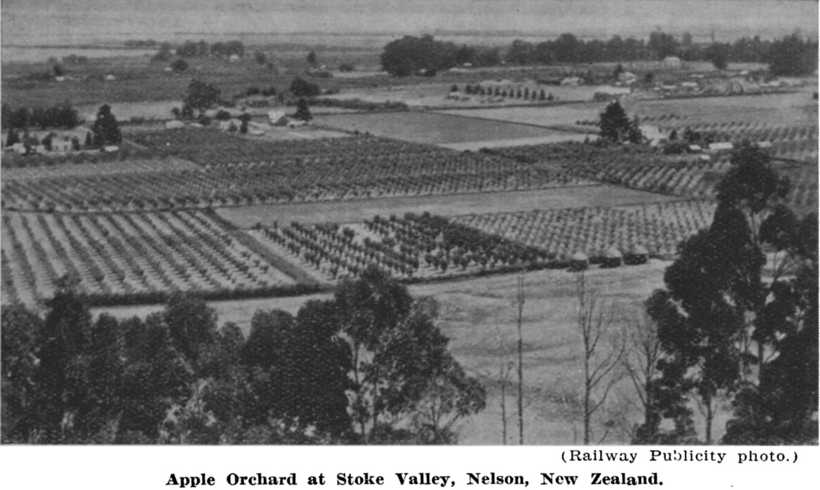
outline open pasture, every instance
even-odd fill
[[[545,137],[554,134],[548,130],[532,126],[436,113],[411,111],[407,112],[366,113],[317,116],[314,123],[353,132],[368,133],[380,136],[385,136],[413,142],[439,144]]]
[[[641,118],[651,118],[666,114],[673,114],[683,119],[687,119],[693,123],[728,122],[739,120],[749,120],[771,125],[817,124],[818,102],[813,100],[810,92],[801,91],[799,92],[758,95],[744,95],[651,100],[626,100],[625,107],[630,114],[636,114]]]
[[[589,102],[581,104],[559,104],[547,106],[464,109],[457,109],[438,111],[444,114],[533,125],[547,128],[556,127],[560,128],[571,127],[578,121],[585,120],[595,120],[606,104]],[[580,133],[583,128],[577,129]]]
[[[279,269],[233,236],[232,231],[206,212],[181,212],[72,215],[37,213],[5,213],[2,220],[3,287],[3,305],[18,301],[32,305],[52,295],[58,279],[67,275],[78,281],[78,288],[81,293],[105,302],[128,301],[134,298],[160,299],[161,295],[176,291],[190,291],[213,295],[256,292],[269,294],[295,286],[296,279]]]

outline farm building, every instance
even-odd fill
[[[277,111],[273,110],[268,112],[268,119],[270,123],[275,126],[286,126],[289,121],[285,112],[283,111]]]
[[[72,147],[72,143],[68,138],[58,139],[55,138],[51,143],[51,147],[53,152],[67,152],[71,151]]]
[[[623,84],[629,85],[633,84],[637,81],[638,77],[633,73],[628,71],[624,71],[618,75],[618,81]]]
[[[612,246],[605,251],[603,255],[602,265],[605,267],[618,267],[622,265],[623,260],[623,256],[621,252],[616,247]]]
[[[624,261],[626,264],[635,265],[642,264],[648,262],[649,258],[649,253],[647,249],[642,245],[638,244],[633,247],[624,257]]]
[[[236,131],[241,125],[241,120],[233,118],[232,119],[221,121],[219,123],[219,129],[223,131],[230,131],[232,126]]]
[[[678,69],[682,68],[683,64],[681,59],[676,56],[666,56],[662,61],[662,67],[669,69]]]
[[[572,255],[569,260],[569,268],[574,271],[579,271],[587,269],[589,265],[589,260],[588,256],[584,253],[579,251],[573,254]]]
[[[576,76],[571,76],[573,77],[566,77],[561,80],[560,85],[565,86],[577,86],[582,84],[582,82],[581,78]]]
[[[731,151],[734,147],[731,142],[718,142],[714,143],[710,143],[708,148],[710,152],[727,151]]]

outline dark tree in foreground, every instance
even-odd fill
[[[411,441],[422,443],[453,443],[454,435],[450,428],[458,419],[483,409],[485,401],[484,389],[472,378],[466,375],[447,349],[448,340],[433,323],[438,311],[434,301],[427,299],[414,301],[405,287],[372,266],[366,269],[359,280],[343,282],[337,291],[334,301],[337,312],[337,320],[350,343],[352,366],[351,375],[354,392],[351,406],[356,430],[363,443],[383,443]]]
[[[665,271],[666,290],[657,291],[648,303],[648,312],[657,324],[662,350],[658,365],[660,375],[654,383],[661,417],[674,420],[679,430],[675,440],[688,437],[692,424],[688,401],[694,401],[706,420],[704,440],[712,442],[712,426],[718,401],[734,396],[735,418],[727,426],[726,442],[758,443],[799,442],[816,439],[817,374],[816,216],[810,215],[800,221],[782,203],[789,186],[770,166],[768,155],[755,147],[743,146],[732,157],[733,166],[718,186],[718,205],[712,225],[681,244],[680,257]],[[670,436],[661,434],[655,426],[656,442]],[[764,271],[767,250],[771,269]],[[653,432],[653,427],[644,427],[644,434]]]
[[[93,141],[95,146],[100,147],[107,145],[116,145],[120,143],[122,138],[118,123],[109,105],[105,104],[100,107],[98,112],[92,129],[93,133]]]
[[[102,314],[93,322],[87,307],[68,279],[61,281],[44,320],[19,305],[2,309],[2,441],[12,443],[74,443],[282,444],[372,442],[453,443],[453,423],[483,408],[485,390],[448,354],[447,340],[434,324],[435,305],[425,300],[413,301],[405,287],[377,271],[370,271],[360,280],[345,283],[333,301],[308,301],[295,316],[279,310],[260,310],[253,316],[247,340],[238,326],[228,323],[218,330],[216,314],[201,298],[183,294],[172,295],[163,311],[122,321]],[[358,434],[353,419],[362,421],[364,430]]]

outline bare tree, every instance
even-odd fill
[[[644,310],[638,310],[630,321],[625,336],[629,347],[622,360],[623,366],[633,386],[644,413],[644,422],[633,436],[639,441],[643,441],[648,436],[655,432],[655,427],[659,421],[651,384],[658,374],[657,364],[661,353],[661,347],[657,332],[657,325]]]
[[[613,374],[615,370],[620,364],[626,349],[626,344],[621,338],[612,343],[602,341],[613,339],[608,333],[613,324],[612,308],[605,308],[599,303],[597,294],[587,288],[585,275],[582,271],[577,273],[576,288],[576,297],[578,302],[577,315],[577,327],[582,340],[584,381],[583,396],[583,444],[589,444],[592,435],[591,422],[594,415],[605,403],[613,386],[621,379]]]
[[[518,416],[519,442],[520,446],[524,444],[524,430],[523,407],[523,341],[522,332],[523,308],[525,303],[523,275],[518,275],[516,301],[517,309],[517,344],[518,364],[517,368],[518,382],[518,396],[517,400]]]
[[[514,362],[508,358],[509,352],[508,345],[505,341],[505,336],[500,327],[496,324],[497,346],[500,356],[497,375],[500,383],[501,395],[499,404],[501,411],[501,440],[502,444],[506,445],[508,441],[507,418],[507,390],[510,384],[510,377],[514,366]],[[484,375],[492,376],[489,372],[485,372]]]

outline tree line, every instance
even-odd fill
[[[484,408],[485,389],[458,364],[447,349],[448,340],[435,325],[437,306],[431,299],[411,297],[405,287],[373,268],[358,279],[342,283],[331,300],[307,302],[295,315],[279,310],[260,310],[254,313],[247,338],[236,324],[226,323],[219,328],[216,312],[198,297],[178,294],[170,298],[161,312],[120,321],[104,313],[93,319],[67,279],[60,284],[43,317],[19,305],[4,308],[2,315],[2,441],[12,443],[186,443],[190,444],[357,443],[454,443],[456,421]]]
[[[438,41],[428,34],[420,37],[407,36],[389,43],[384,47],[381,57],[382,66],[389,73],[396,76],[407,76],[415,74],[428,74],[468,63],[474,66],[494,66],[503,62],[520,65],[609,62],[660,60],[668,56],[678,56],[685,61],[711,61],[719,68],[725,68],[727,62],[749,62],[768,63],[773,75],[801,75],[810,73],[817,68],[817,41],[802,38],[796,34],[773,40],[763,40],[758,37],[745,37],[730,43],[695,43],[690,34],[683,34],[681,38],[656,30],[646,39],[625,38],[614,36],[608,40],[583,40],[570,33],[563,33],[555,39],[536,43],[517,39],[503,50],[479,46],[457,45],[451,42]]]
[[[64,102],[50,107],[21,107],[14,109],[8,104],[2,104],[2,128],[9,128],[20,129],[37,128],[45,129],[52,128],[60,128],[71,129],[77,126],[82,122],[78,115],[78,111],[68,102]]]

